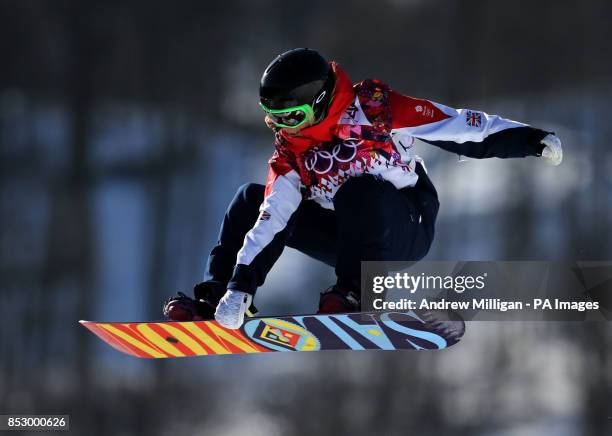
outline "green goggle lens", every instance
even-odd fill
[[[295,128],[300,126],[309,121],[314,120],[314,113],[312,107],[308,104],[282,109],[270,109],[260,102],[260,106],[270,117],[276,126],[283,128]]]

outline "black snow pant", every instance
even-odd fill
[[[269,245],[247,267],[240,265],[235,268],[236,256],[242,246],[246,234],[256,223],[264,196],[264,186],[259,184],[247,184],[240,187],[228,208],[221,227],[217,245],[213,248],[208,259],[204,279],[220,289],[230,288],[254,294],[287,245],[335,268],[339,287],[360,294],[361,261],[421,260],[427,253],[434,237],[434,227],[439,205],[436,191],[421,165],[417,164],[416,169],[419,179],[415,187],[397,189],[390,182],[368,175],[351,178],[343,184],[334,197],[334,210],[324,209],[312,200],[303,201],[290,219],[286,228],[277,234]]]

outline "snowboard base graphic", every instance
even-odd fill
[[[226,329],[215,321],[169,322],[105,322],[79,321],[105,342],[123,353],[140,358],[169,358],[212,355],[294,351],[345,350],[427,350],[447,348],[458,341],[448,341],[436,332],[432,331],[412,312],[389,312],[385,313],[362,313],[323,315],[309,315],[278,317],[259,317],[246,319],[242,327],[237,330]]]

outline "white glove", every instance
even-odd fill
[[[562,146],[560,139],[556,136],[552,134],[549,134],[541,140],[541,143],[545,145],[541,155],[544,160],[549,164],[556,166],[560,164],[562,160],[563,156]]]
[[[252,295],[241,291],[227,290],[227,291],[218,303],[214,316],[216,321],[223,326],[230,329],[238,329],[243,323],[246,310],[250,307],[252,300]]]

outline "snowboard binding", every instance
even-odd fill
[[[179,291],[177,295],[170,297],[164,302],[163,309],[163,313],[165,317],[173,321],[195,321],[210,320],[214,319],[215,307],[211,305],[203,300],[196,300]]]
[[[214,314],[218,303],[225,292],[225,285],[214,281],[200,283],[194,286],[194,299],[181,292],[179,292],[165,301],[163,307],[163,313],[166,318],[173,321],[191,321],[214,320]],[[251,317],[256,315],[258,310],[252,303],[247,312],[247,316]]]
[[[342,289],[337,285],[334,285],[320,294],[319,308],[318,309],[317,314],[349,313],[360,312],[361,310],[360,296],[353,292]]]

